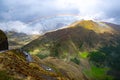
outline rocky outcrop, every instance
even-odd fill
[[[8,50],[8,42],[7,37],[3,31],[1,29],[0,31],[0,51],[3,50]]]

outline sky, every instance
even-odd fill
[[[30,21],[39,18],[49,16],[59,15],[62,14],[66,14],[80,16],[80,18],[85,19],[91,19],[103,21],[110,22],[118,24],[120,24],[120,0],[23,0],[0,0],[0,25],[4,25],[2,24],[13,22],[12,24],[16,23],[17,22],[22,23],[20,24],[25,24]],[[4,27],[6,27],[5,24]]]

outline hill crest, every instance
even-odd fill
[[[83,27],[87,29],[95,31],[97,33],[103,33],[107,32],[108,33],[114,33],[114,29],[110,26],[102,22],[97,22],[90,20],[80,20],[82,21],[78,21],[68,26],[69,27],[73,27],[71,28],[78,27]]]

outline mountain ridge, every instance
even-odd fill
[[[102,26],[98,25],[99,22],[87,21],[82,21],[82,25],[81,26],[81,22],[77,22],[77,24],[71,26],[71,25],[65,28],[61,29],[51,32],[46,33],[28,44],[22,47],[22,49],[34,55],[36,55],[40,57],[41,58],[46,58],[49,56],[56,57],[65,61],[66,62],[74,62],[80,66],[83,67],[83,71],[84,69],[86,70],[81,72],[84,73],[86,77],[92,79],[90,80],[94,80],[98,79],[101,80],[112,79],[112,77],[115,77],[116,80],[119,80],[119,74],[118,72],[120,69],[118,68],[120,64],[118,63],[120,54],[119,56],[120,48],[119,50],[120,40],[120,34],[119,30],[120,28],[113,24],[113,25],[108,24],[110,25],[105,24],[105,22],[100,22],[101,23],[99,24],[104,24]],[[96,72],[96,71],[98,71],[97,75]],[[93,25],[88,26],[91,24]],[[85,23],[89,23],[89,24],[88,24]],[[95,29],[98,28],[97,30]],[[84,22],[84,26],[83,24]],[[116,54],[116,58],[115,56]],[[102,28],[99,28],[100,27]],[[105,29],[107,30],[104,30]],[[102,73],[99,73],[100,72]]]
[[[42,36],[41,36],[37,39],[40,40],[42,38],[48,37],[48,40],[46,41],[53,39],[53,42],[55,40],[56,42],[58,38],[58,40],[62,39],[65,39],[66,41],[66,39],[71,37],[72,35],[73,39],[75,38],[73,36],[76,36],[77,39],[78,37],[82,39],[83,36],[83,39],[86,34],[86,38],[88,36],[89,38],[91,34],[91,37],[94,35],[97,41],[98,37],[100,40],[100,38],[104,39],[105,37],[105,36],[109,36],[108,39],[109,41],[110,37],[111,39],[113,35],[117,33],[116,32],[112,30],[111,32],[111,27],[110,25],[110,30],[108,31],[107,29],[106,32],[102,33],[96,33],[96,30],[94,31],[93,29],[95,28],[91,29],[87,29],[86,27],[84,28],[85,27],[81,25],[80,27],[80,23],[81,21],[76,25],[74,25],[75,26],[77,27],[74,27],[73,24],[66,28],[56,30],[56,31],[46,33]],[[104,36],[104,37],[100,37],[100,36]],[[86,21],[83,22],[86,23]],[[86,39],[82,40],[85,41],[85,40]],[[88,20],[87,23],[89,22]],[[90,23],[91,25],[91,20]],[[95,22],[93,24],[93,22],[92,20],[93,25]],[[113,26],[112,29],[114,28]],[[65,40],[60,40],[63,41]],[[94,27],[94,25],[92,26]],[[99,27],[98,25],[97,27]],[[97,42],[99,42],[98,40]],[[95,27],[96,28],[96,25]]]

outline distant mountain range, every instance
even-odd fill
[[[1,22],[0,23],[0,29],[4,31],[13,31],[21,33],[32,34],[44,34],[44,33],[49,31],[58,29],[71,24],[72,23],[80,19],[78,18],[80,17],[69,15],[62,15],[60,16],[45,17],[43,17],[36,19],[26,22],[16,21]]]
[[[27,34],[14,31],[7,31],[5,32],[7,37],[8,37],[9,49],[14,49],[19,48],[25,45],[38,37],[38,35],[31,35]]]
[[[19,48],[24,45],[37,38],[38,37],[38,33],[36,36],[36,34],[28,34],[33,32],[31,31],[35,32],[34,31],[41,34],[43,34],[49,31],[55,30],[61,28],[70,24],[80,19],[76,16],[70,15],[62,15],[60,16],[55,16],[43,18],[36,19],[32,21],[31,21],[25,25],[27,25],[26,32],[25,30],[21,31],[23,30],[20,30],[21,28],[16,28],[16,26],[14,27],[13,28],[14,24],[13,26],[9,26],[9,29],[5,29],[5,31],[3,27],[3,29],[6,33],[8,38],[9,43],[9,47],[13,49],[14,48]],[[2,26],[5,27],[7,26]],[[17,29],[18,29],[19,29],[18,31]],[[10,29],[11,28],[13,29]],[[30,33],[27,33],[28,32]]]
[[[28,25],[35,28],[38,28],[40,33],[44,33],[48,31],[55,30],[63,27],[69,25],[74,22],[80,19],[79,18],[78,16],[68,15],[62,15],[60,16],[55,16],[43,18],[39,18],[29,22]]]

